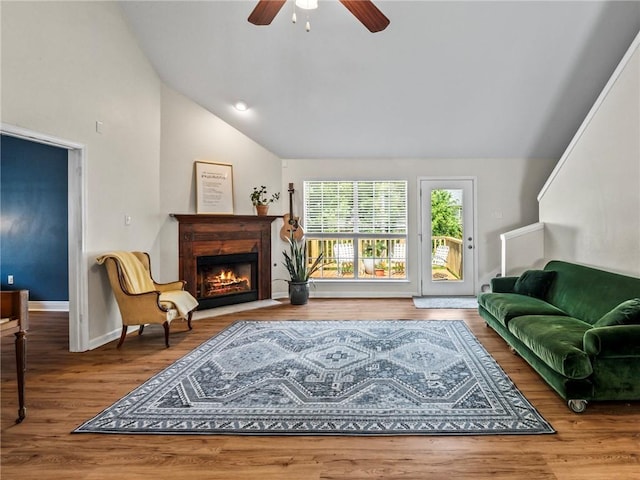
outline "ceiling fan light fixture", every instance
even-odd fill
[[[372,33],[379,32],[385,29],[389,25],[390,21],[374,4],[372,0],[338,0],[344,6]],[[289,0],[259,0],[257,4],[249,16],[248,21],[255,25],[269,25],[284,5]],[[295,0],[292,2],[295,14],[295,8],[300,8],[309,11],[318,8],[318,0]],[[295,15],[292,22],[296,23]]]
[[[295,0],[295,5],[299,8],[307,10],[311,10],[319,8],[318,7],[318,0]]]

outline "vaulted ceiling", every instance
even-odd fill
[[[304,31],[305,15],[298,9],[299,23],[291,24],[292,2],[288,1],[270,26],[254,26],[246,20],[257,1],[160,1],[122,2],[121,7],[142,47],[163,81],[282,158],[559,158],[640,28],[640,1],[374,1],[392,23],[382,32],[371,34],[337,1],[321,0],[318,9],[310,12],[311,32]],[[250,110],[240,113],[232,107],[237,100],[247,101]]]

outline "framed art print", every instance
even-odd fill
[[[196,213],[201,214],[233,214],[233,178],[232,165],[201,161],[195,161],[196,185]]]

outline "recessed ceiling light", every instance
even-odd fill
[[[243,112],[247,110],[248,110],[248,106],[246,102],[244,101],[237,101],[234,106],[236,109],[237,110]]]

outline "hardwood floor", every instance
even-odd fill
[[[313,299],[305,306],[282,305],[195,321],[191,333],[181,324],[172,325],[171,348],[165,350],[162,328],[147,327],[143,335],[130,334],[120,351],[113,342],[91,352],[68,353],[68,320],[66,315],[32,313],[28,342],[28,365],[26,391],[27,419],[16,425],[17,405],[13,336],[2,337],[1,479],[191,479],[470,479],[640,479],[640,402],[591,404],[581,416],[570,412],[563,401],[520,358],[511,354],[503,341],[485,325],[475,310],[417,310],[410,299],[350,300]],[[70,434],[73,429],[237,319],[275,320],[280,319],[463,319],[514,382],[557,431],[557,435],[463,436],[315,437],[120,435]]]

